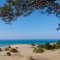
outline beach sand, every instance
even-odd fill
[[[57,49],[53,51],[51,50],[47,50],[41,54],[42,53],[33,53],[33,46],[31,45],[13,45],[10,47],[16,48],[17,46],[17,48],[19,52],[19,53],[12,54],[12,56],[6,56],[5,54],[5,56],[3,55],[7,52],[4,51],[0,52],[0,60],[56,60],[60,60],[60,49]],[[3,49],[4,49],[4,48],[3,47]],[[34,59],[32,59],[32,58],[33,58]]]

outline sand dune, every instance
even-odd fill
[[[4,51],[0,52],[0,60],[56,60],[60,60],[60,49],[54,50],[55,51],[48,50],[50,51],[46,50],[43,54],[39,53],[33,53],[33,50],[32,45],[12,45],[13,48],[16,48],[17,46],[19,53],[15,53],[14,55],[10,56],[5,56],[3,55],[7,52]],[[32,58],[33,58],[34,59],[32,59]]]

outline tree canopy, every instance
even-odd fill
[[[49,14],[53,14],[60,18],[60,2],[59,4],[60,0],[6,0],[6,3],[1,7],[0,8],[0,17],[4,22],[9,24],[10,23],[13,21],[15,21],[17,17],[22,16],[26,16],[30,15],[33,11],[38,10],[40,10],[40,13],[46,14],[44,13]]]

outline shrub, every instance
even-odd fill
[[[0,53],[2,51],[1,47],[0,49]]]
[[[60,48],[60,40],[56,42],[57,48]]]
[[[54,49],[53,45],[51,45],[48,43],[45,44],[45,49],[49,50]]]
[[[3,50],[8,51],[9,51],[9,48],[7,47]]]
[[[57,44],[53,44],[53,49],[56,49],[57,46],[55,45]]]
[[[43,53],[44,51],[44,49],[42,48],[34,48],[33,52],[36,53]]]
[[[39,45],[36,47],[40,48],[44,48],[44,45]]]
[[[9,56],[11,56],[11,53],[9,52],[5,53]]]
[[[12,47],[10,51],[14,53],[18,53],[17,49],[13,48]]]

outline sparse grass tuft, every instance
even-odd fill
[[[9,52],[5,53],[8,55],[6,56],[11,56],[11,53]]]
[[[9,48],[7,47],[3,49],[6,51],[9,51]]]
[[[0,48],[0,53],[2,50],[2,48]]]
[[[11,48],[10,52],[17,53],[18,53],[18,50],[15,48]]]
[[[34,48],[33,52],[36,53],[43,53],[44,51],[44,49],[42,48]]]

